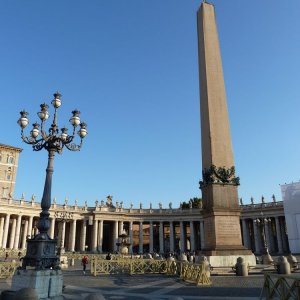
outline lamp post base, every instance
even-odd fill
[[[56,253],[56,246],[57,242],[56,239],[52,239],[46,234],[38,234],[33,238],[27,240],[27,249],[25,257],[23,259],[22,265],[22,269],[26,269],[26,267],[33,267],[37,270],[51,269],[59,269],[59,259]]]
[[[63,283],[63,276],[61,270],[53,270],[47,269],[49,270],[17,270],[12,278],[12,284],[11,289],[15,291],[19,290],[23,288],[31,288],[35,290],[38,296],[38,299],[63,299],[62,295]]]

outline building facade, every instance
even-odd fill
[[[1,186],[0,193],[0,197],[12,197],[14,192],[15,185],[18,165],[19,155],[22,150],[21,148],[18,148],[11,146],[3,144],[0,144],[0,188]]]
[[[113,204],[109,197],[107,202],[96,202],[94,207],[85,206],[78,206],[76,200],[74,204],[69,204],[67,199],[63,205],[56,204],[55,198],[50,209],[51,226],[49,232],[50,238],[58,238],[58,245],[69,251],[106,253],[118,251],[117,243],[119,235],[126,232],[130,238],[131,244],[129,253],[157,252],[162,253],[184,251],[201,251],[205,246],[204,234],[205,230],[202,214],[202,209],[191,208],[187,209],[175,208],[170,204],[169,208],[163,208],[161,203],[157,209],[132,208],[124,208],[122,202]],[[282,201],[278,201],[274,199],[270,202],[265,202],[247,205],[240,205],[241,212],[240,227],[244,246],[257,254],[262,254],[265,239],[271,254],[279,254],[288,253],[289,249],[285,219]],[[2,248],[11,249],[26,249],[26,237],[31,237],[37,234],[37,223],[41,209],[39,203],[35,201],[36,197],[32,196],[31,200],[19,199],[13,199],[9,197],[1,197],[0,202],[0,242]],[[265,220],[262,225],[261,219]]]
[[[141,206],[135,209],[132,204],[129,208],[123,208],[123,202],[113,202],[112,197],[108,196],[106,201],[95,201],[94,207],[89,207],[86,201],[84,206],[79,206],[77,202],[70,204],[66,198],[63,205],[57,204],[54,198],[50,210],[51,226],[49,230],[49,236],[58,240],[58,246],[63,247],[66,251],[93,252],[101,253],[118,251],[119,236],[125,231],[128,235],[131,242],[129,253],[157,252],[161,253],[191,251],[200,251],[205,248],[205,228],[202,208],[172,208],[171,202],[168,208],[163,208],[161,202],[158,209],[150,207],[146,209]],[[26,249],[26,238],[32,237],[38,233],[37,224],[41,208],[34,195],[28,201],[23,196],[19,199],[15,199],[13,195],[16,179],[19,155],[22,149],[0,143],[0,248],[9,249]],[[274,196],[271,201],[266,203],[263,197],[261,203],[255,204],[252,200],[250,205],[243,205],[241,200],[240,207],[241,212],[240,227],[244,248],[252,250],[255,254],[262,254],[265,240],[271,254],[280,254],[290,252],[283,206],[283,201],[276,201]]]

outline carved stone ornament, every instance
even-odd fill
[[[200,186],[200,189],[210,184],[236,185],[235,186],[241,185],[240,184],[240,178],[235,176],[235,167],[233,166],[230,168],[221,167],[217,167],[214,165],[210,166],[212,167],[203,170],[202,173],[203,180],[199,182]]]

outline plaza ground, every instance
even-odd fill
[[[224,275],[212,276],[212,285],[208,286],[196,287],[195,284],[182,281],[180,278],[157,274],[149,275],[129,275],[125,274],[92,276],[89,271],[84,275],[80,267],[76,266],[63,271],[65,288],[63,294],[66,299],[70,299],[78,300],[83,299],[90,294],[99,293],[102,299],[131,299],[135,300],[152,299],[170,300],[195,299],[207,300],[209,299],[216,300],[223,299],[250,300],[259,299],[264,281],[263,275],[252,275],[248,277],[237,277],[233,275]],[[3,280],[0,280],[0,290],[2,291],[10,288],[11,279]]]

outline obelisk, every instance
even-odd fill
[[[197,13],[200,90],[201,130],[202,154],[202,172],[203,178],[200,182],[200,187],[202,191],[203,205],[204,231],[205,247],[203,251],[210,261],[213,266],[220,266],[224,265],[229,266],[235,264],[237,256],[245,256],[248,262],[255,265],[255,259],[250,250],[245,249],[242,244],[240,225],[240,211],[238,203],[238,198],[237,187],[239,184],[239,178],[235,176],[235,172],[231,139],[223,71],[216,21],[214,6],[204,1],[201,5]]]

